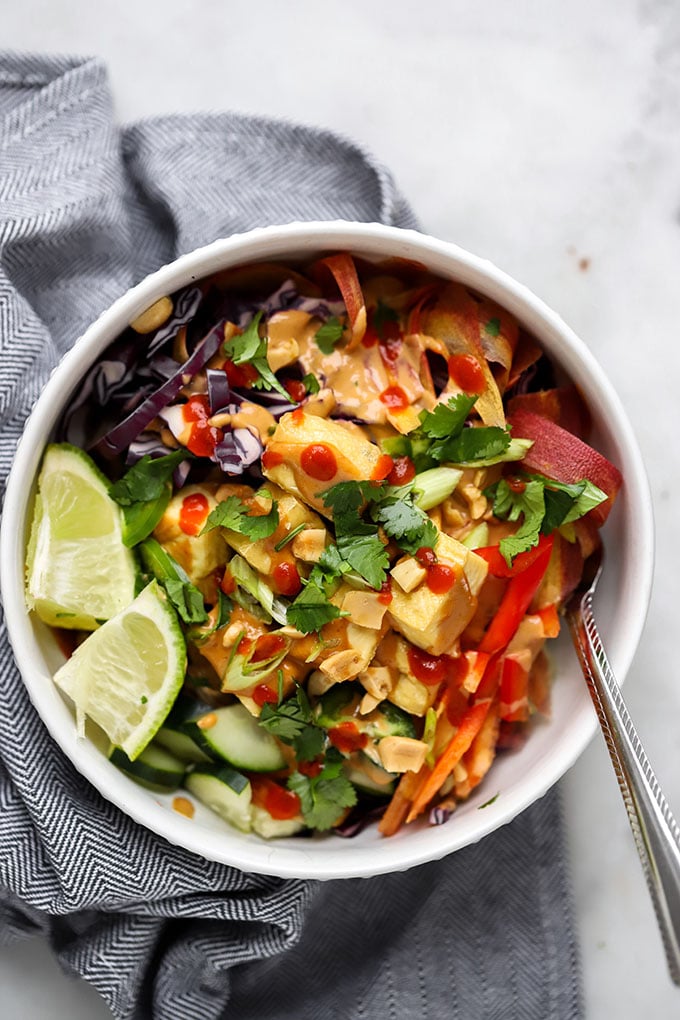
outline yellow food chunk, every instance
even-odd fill
[[[402,592],[396,585],[392,590],[393,600],[388,607],[388,615],[392,626],[414,644],[431,654],[438,655],[450,650],[475,613],[478,593],[486,576],[488,567],[485,561],[453,538],[440,532],[435,548],[438,562],[453,569],[454,580],[450,588],[441,594],[431,591],[426,582],[410,593]]]
[[[342,481],[371,479],[382,456],[379,448],[357,432],[347,430],[339,423],[314,415],[308,415],[299,409],[282,417],[274,434],[268,442],[263,462],[265,475],[272,481],[327,516],[331,516],[319,494]],[[320,457],[314,457],[313,445],[325,448]]]
[[[389,772],[401,773],[409,771],[416,772],[423,766],[428,749],[428,745],[423,741],[408,737],[400,736],[388,736],[379,741],[378,748],[378,754],[384,768]]]
[[[380,601],[378,593],[370,591],[349,591],[342,602],[342,610],[348,614],[352,622],[362,627],[380,630],[387,608],[386,603]]]
[[[229,557],[228,549],[217,528],[203,535],[190,535],[183,530],[180,524],[183,503],[187,497],[196,494],[202,494],[208,502],[208,514],[217,504],[215,493],[216,486],[198,485],[188,485],[172,497],[160,521],[154,530],[153,535],[166,551],[185,570],[192,582],[196,584],[220,567],[225,565]]]

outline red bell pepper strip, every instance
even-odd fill
[[[500,689],[500,718],[507,721],[515,722],[526,721],[529,716],[529,706],[528,699],[529,677],[527,669],[515,658],[509,656],[504,659],[501,676]]]
[[[479,548],[474,550],[476,555],[480,556],[488,563],[490,575],[501,578],[512,578],[522,573],[541,556],[546,547],[547,537],[541,534],[537,545],[526,551],[515,556],[510,567],[500,552],[498,545]]]
[[[319,265],[324,265],[330,270],[337,284],[347,309],[352,329],[352,335],[348,348],[353,348],[363,339],[367,324],[367,314],[363,294],[354,262],[350,255],[344,253],[330,256],[319,261]]]
[[[503,650],[508,644],[514,635],[542,581],[552,553],[553,540],[552,536],[546,536],[541,552],[523,572],[511,578],[497,611],[479,645],[478,650],[493,655]]]
[[[512,428],[514,436],[532,440],[533,444],[523,458],[522,466],[525,471],[540,473],[559,482],[572,484],[587,478],[610,497],[585,515],[601,526],[606,520],[622,483],[622,476],[619,470],[601,454],[577,437],[547,418],[529,411],[519,410],[511,414],[508,421]]]

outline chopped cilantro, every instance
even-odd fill
[[[147,502],[158,499],[163,495],[175,469],[181,462],[192,456],[189,452],[182,449],[157,458],[146,455],[130,468],[110,489],[110,495],[119,505],[128,506],[138,502]]]
[[[500,793],[498,793],[492,797],[483,804],[478,806],[478,811],[492,805],[499,797]]]
[[[523,519],[517,532],[500,540],[499,549],[509,567],[515,556],[532,548],[538,543],[540,534],[549,534],[556,529],[583,516],[606,499],[606,494],[587,479],[571,484],[561,483],[537,474],[529,474],[518,476],[523,485],[510,485],[506,479],[502,479],[484,493],[493,499],[493,512],[495,517],[513,522]]]
[[[446,404],[439,403],[433,411],[423,410],[420,415],[420,431],[429,437],[435,439],[443,439],[458,435],[462,430],[468,416],[478,398],[475,394],[471,396],[464,393],[460,393],[450,398]]]
[[[329,355],[333,353],[335,346],[342,337],[344,328],[338,317],[332,316],[327,322],[322,325],[316,333],[314,338],[319,348],[323,354]]]
[[[404,551],[414,554],[424,546],[433,547],[437,538],[437,529],[435,525],[424,512],[416,506],[410,498],[402,498],[383,502],[378,505],[375,512],[375,518],[383,527],[387,535],[393,538]]]
[[[207,615],[202,594],[188,579],[184,580],[169,577],[163,581],[166,593],[176,609],[182,621],[189,624],[206,622]]]
[[[499,336],[501,329],[501,323],[500,318],[494,317],[486,322],[484,326],[484,330],[486,334],[495,337]]]
[[[323,753],[325,742],[324,730],[314,724],[313,713],[306,694],[302,688],[298,686],[295,695],[275,706],[268,703],[264,705],[258,721],[261,726],[284,743],[291,745],[294,749],[297,761],[311,761]]]
[[[386,572],[389,567],[389,559],[385,546],[379,537],[377,529],[369,525],[363,525],[366,530],[362,533],[357,527],[350,533],[337,535],[337,547],[341,557],[347,563],[376,590],[380,588],[386,577]]]
[[[511,438],[509,430],[494,426],[486,426],[464,428],[459,434],[451,438],[438,440],[432,444],[428,451],[430,456],[439,461],[445,461],[449,463],[460,464],[482,460],[498,456],[506,451],[510,445]]]
[[[311,579],[305,585],[300,593],[287,609],[287,623],[302,633],[311,633],[319,630],[327,623],[341,615],[340,609],[330,602],[326,593],[322,587]]]
[[[202,535],[217,527],[223,527],[245,535],[255,541],[269,537],[276,531],[280,521],[277,501],[273,500],[269,513],[256,515],[249,513],[249,508],[236,496],[231,495],[222,501],[211,511],[201,532]]]
[[[302,382],[306,389],[308,394],[315,395],[319,393],[321,386],[316,376],[312,373],[308,373],[303,376]]]
[[[303,817],[307,825],[318,830],[329,829],[338,821],[345,808],[356,805],[356,793],[351,783],[343,773],[343,757],[333,747],[327,753],[323,768],[317,776],[310,777],[296,771],[288,779],[288,788],[297,794],[300,799]]]
[[[255,315],[246,329],[242,334],[233,337],[223,345],[225,355],[236,365],[247,363],[253,366],[259,375],[253,382],[251,386],[255,389],[277,390],[286,400],[290,399],[289,395],[270,368],[267,359],[268,339],[259,337],[259,325],[263,314],[261,310]]]

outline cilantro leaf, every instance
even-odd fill
[[[314,725],[305,725],[299,734],[294,743],[296,759],[300,762],[312,761],[322,754],[324,749],[326,737],[323,729]]]
[[[433,547],[436,542],[438,535],[436,526],[423,511],[414,505],[411,498],[402,498],[379,504],[374,513],[376,518],[382,525],[387,535],[393,538],[404,551],[414,554],[422,547]]]
[[[325,506],[333,510],[333,514],[336,527],[338,518],[349,517],[356,519],[358,510],[368,501],[376,498],[377,494],[384,490],[384,483],[366,480],[364,481],[349,481],[338,483],[320,494]]]
[[[259,326],[263,314],[260,310],[253,318],[244,332],[231,338],[223,346],[224,354],[236,365],[247,363],[253,366],[258,373],[258,378],[253,381],[252,385],[254,389],[276,390],[287,400],[291,398],[269,366],[267,359],[267,351],[268,343],[267,338],[261,338],[259,334]]]
[[[435,460],[461,464],[498,456],[506,451],[510,444],[511,436],[509,431],[496,426],[486,427],[482,426],[465,428],[455,437],[433,443],[428,452]]]
[[[321,388],[320,384],[316,376],[312,373],[308,373],[303,376],[302,382],[306,389],[308,394],[314,395],[318,394]]]
[[[501,323],[500,318],[494,317],[486,322],[484,325],[484,330],[487,335],[496,337],[500,334],[501,328]]]
[[[305,692],[299,685],[294,695],[279,705],[275,706],[270,703],[265,703],[258,719],[259,724],[270,733],[286,743],[292,743],[300,736],[306,725],[312,721],[312,710]]]
[[[351,783],[343,773],[342,756],[334,753],[332,747],[328,752],[321,772],[316,777],[309,777],[296,771],[288,779],[288,788],[297,794],[300,799],[303,817],[307,825],[318,830],[329,829],[338,821],[345,808],[354,806],[357,800],[356,793]]]
[[[270,511],[264,514],[251,514],[248,507],[236,496],[231,495],[222,501],[211,511],[201,532],[201,536],[219,526],[245,535],[255,541],[269,537],[276,531],[280,521],[277,501],[273,499]]]
[[[110,495],[119,505],[129,506],[137,502],[149,502],[162,496],[175,469],[181,462],[192,456],[189,452],[183,449],[158,458],[145,455],[122,476],[110,489]]]
[[[366,531],[362,533],[356,530],[351,533],[337,535],[337,546],[341,557],[362,577],[375,589],[379,589],[385,580],[386,572],[389,567],[389,558],[385,547],[377,533],[377,529],[365,525]]]
[[[325,548],[310,574],[310,581],[325,589],[350,570],[350,565],[343,560],[336,545],[332,544]]]
[[[327,623],[339,617],[341,613],[337,606],[331,603],[322,587],[314,581],[310,580],[287,609],[287,623],[302,633],[306,634],[318,631]]]
[[[336,316],[332,316],[329,320],[320,327],[317,331],[314,338],[318,346],[322,353],[328,355],[332,354],[336,344],[342,337],[345,328]]]
[[[163,583],[164,587],[169,599],[175,607],[182,621],[186,623],[201,623],[206,621],[208,617],[205,609],[203,597],[200,591],[189,581],[173,578],[167,578]]]
[[[432,439],[443,439],[458,435],[462,430],[466,420],[478,397],[460,393],[449,399],[446,404],[438,404],[432,412],[425,410],[420,413],[420,430]]]

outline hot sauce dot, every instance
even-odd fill
[[[310,762],[299,762],[297,765],[297,770],[302,774],[312,778],[318,776],[323,767],[323,762],[315,760]]]
[[[183,415],[186,422],[193,422],[204,421],[210,416],[210,412],[208,398],[204,395],[199,394],[191,397],[184,406]]]
[[[296,817],[300,812],[301,807],[299,797],[292,791],[288,790],[268,777],[258,776],[251,780],[254,804],[263,808],[275,819],[286,820]]]
[[[387,388],[380,393],[379,399],[385,406],[394,411],[404,410],[409,405],[409,400],[404,390],[399,385],[394,385]]]
[[[382,604],[388,605],[392,602],[393,598],[391,587],[391,581],[388,577],[382,584],[378,596],[378,601]]]
[[[418,549],[415,555],[415,557],[421,565],[427,567],[435,563],[436,563],[436,555],[431,547],[423,546]]]
[[[361,733],[355,724],[350,721],[345,721],[328,730],[328,737],[333,746],[343,753],[351,753],[355,751],[360,750],[366,746],[368,742],[368,738],[365,733]]]
[[[450,567],[441,563],[435,563],[428,566],[426,582],[429,589],[435,594],[441,595],[447,593],[453,586],[455,582],[455,571]]]
[[[383,361],[388,367],[392,367],[399,358],[401,353],[402,342],[399,336],[388,339],[380,343],[380,354]]]
[[[408,660],[411,673],[416,679],[427,685],[437,685],[447,678],[448,665],[446,656],[437,656],[431,655],[418,648],[411,646],[408,651]]]
[[[326,444],[310,444],[301,453],[301,466],[307,475],[321,481],[330,481],[336,474],[338,469],[335,454]]]
[[[454,354],[448,360],[448,370],[449,378],[462,390],[467,393],[481,393],[486,387],[486,382],[483,371],[478,361],[474,356],[467,354]]]
[[[389,477],[392,471],[394,463],[391,457],[387,454],[383,454],[379,458],[371,474],[371,481],[381,481]]]
[[[253,663],[267,660],[273,658],[282,652],[286,646],[286,641],[282,636],[275,634],[265,634],[257,638],[251,660]]]
[[[369,348],[375,346],[379,341],[379,337],[377,331],[369,324],[367,327],[361,342],[363,346]]]
[[[235,388],[250,388],[258,377],[258,372],[251,364],[235,365],[232,361],[228,360],[224,362],[223,367],[230,385]]]
[[[302,381],[293,379],[285,380],[284,387],[293,401],[299,404],[306,397],[307,393],[306,387]]]
[[[274,587],[279,594],[286,596],[293,597],[299,593],[302,587],[301,579],[295,563],[287,561],[283,561],[274,568],[273,575]]]
[[[304,421],[304,409],[301,407],[299,407],[290,413],[292,423],[298,426],[302,425]]]
[[[246,656],[249,654],[252,649],[253,645],[253,640],[245,636],[239,641],[237,648],[237,652],[239,655]]]
[[[283,455],[277,451],[266,449],[263,454],[261,460],[262,466],[266,469],[271,469],[283,463],[284,459]]]
[[[524,492],[526,488],[526,482],[517,476],[510,475],[505,478],[505,480],[509,488],[515,493],[520,494]]]
[[[227,567],[219,582],[219,587],[223,594],[228,595],[232,594],[236,588],[236,583]]]
[[[269,685],[263,683],[257,685],[252,692],[252,697],[256,704],[261,707],[267,703],[277,703],[278,699],[278,695],[276,691],[272,689]]]
[[[407,484],[415,477],[416,472],[414,463],[407,455],[394,459],[392,469],[389,474],[387,479],[390,485],[397,486]]]
[[[199,534],[204,524],[209,512],[209,504],[205,495],[201,493],[194,493],[184,497],[180,510],[179,517],[179,526],[184,533],[191,536],[195,536]]]

